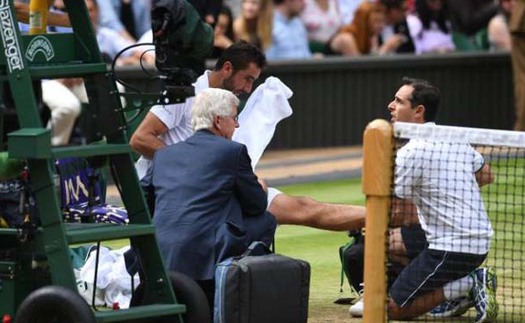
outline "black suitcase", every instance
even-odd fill
[[[259,256],[245,256],[230,258],[216,265],[215,282],[214,323],[296,323],[307,322],[310,278],[310,266],[308,262],[276,254],[268,254]]]

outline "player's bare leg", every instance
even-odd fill
[[[344,231],[352,229],[358,229],[364,227],[365,221],[365,207],[361,206],[336,204],[326,203],[320,202],[308,197],[291,196],[284,194],[279,194],[272,201],[268,209],[276,218],[279,224],[285,224],[302,225],[320,229],[336,231]]]

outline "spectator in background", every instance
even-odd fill
[[[307,30],[310,50],[314,53],[352,55],[355,47],[354,41],[350,35],[346,33],[339,33],[339,30],[342,26],[342,18],[337,5],[337,0],[306,0],[306,5],[304,10],[301,15],[301,18],[305,24]]]
[[[82,79],[77,78],[73,79],[45,79],[41,81],[42,95],[42,101],[50,109],[50,118],[47,125],[52,131],[51,138],[51,145],[56,146],[65,145],[69,143],[71,135],[75,122],[81,111],[81,103],[87,102],[87,96],[82,83]],[[63,13],[64,5],[62,0],[56,0],[51,3],[50,12],[66,14]],[[47,32],[72,32],[71,27],[59,27],[48,24]],[[29,32],[29,25],[24,23],[19,23],[20,32],[24,34]],[[18,5],[22,3],[21,1],[14,1],[15,6],[18,10]],[[81,87],[77,87],[74,83],[80,82]]]
[[[414,13],[415,11],[415,1],[417,0],[406,0],[407,12],[410,13]]]
[[[515,5],[514,9],[512,11],[511,18],[509,22],[509,28],[511,35],[512,48],[511,52],[514,82],[515,107],[516,111],[516,121],[514,127],[515,130],[520,131],[525,131],[525,0],[518,0]]]
[[[407,9],[406,8],[406,0],[381,0],[381,3],[386,7],[386,24],[380,36],[380,45],[390,41],[394,41],[398,45],[394,53],[414,53],[415,49],[408,27],[406,16]],[[395,40],[390,40],[393,36]]]
[[[243,40],[258,47],[259,48],[264,51],[269,48],[272,42],[273,14],[274,14],[272,0],[243,0],[241,4],[241,13],[239,17],[234,20],[234,33],[236,41]]]
[[[452,33],[451,24],[447,14],[446,3],[444,0],[415,0],[416,12],[407,16],[407,21],[409,28],[410,34],[414,43],[416,54],[431,53],[442,53],[454,51],[455,47],[452,37]]]
[[[488,40],[491,51],[511,51],[511,38],[508,25],[512,10],[513,10],[517,0],[499,0],[499,13],[490,20],[488,27]]]
[[[273,21],[272,40],[272,44],[266,51],[266,56],[269,60],[278,59],[303,59],[312,57],[308,44],[308,40],[306,28],[299,16],[304,8],[304,0],[274,0],[275,8]]]
[[[43,102],[48,106],[51,111],[51,119],[48,126],[52,129],[52,145],[65,145],[69,143],[72,130],[76,119],[81,114],[81,105],[88,102],[87,96],[82,78],[69,78],[65,79],[42,80],[42,90]],[[123,38],[115,31],[98,25],[100,11],[95,0],[85,0],[90,19],[96,34],[97,40],[101,53],[109,60],[113,60],[118,52],[133,43],[128,40]],[[122,54],[119,64],[138,64],[142,52],[130,50]],[[63,9],[63,5],[62,1],[56,1],[55,5],[55,9]],[[147,53],[144,57],[151,65],[155,60]]]
[[[490,19],[496,15],[498,11],[497,1],[491,0],[447,0],[448,10],[453,32],[453,38],[457,50],[486,50],[489,46],[487,36],[487,27]]]
[[[214,27],[218,16],[223,4],[222,0],[187,0],[196,10],[202,20]]]
[[[52,131],[51,145],[55,146],[68,145],[75,122],[81,111],[81,104],[89,102],[87,97],[82,78],[68,78],[66,79],[49,79],[42,80],[42,100],[51,112],[51,116],[48,126]],[[100,51],[103,55],[109,61],[113,60],[119,51],[132,44],[129,40],[123,38],[116,32],[110,29],[99,26],[99,9],[96,0],[86,0],[86,5],[90,18],[92,24],[95,31]],[[63,19],[58,17],[68,17],[63,12],[65,8],[63,0],[56,0],[51,3],[51,12],[56,15],[54,21],[59,22],[64,26],[69,26],[69,19]],[[137,64],[141,56],[142,52],[131,50],[122,54],[122,58],[119,61],[120,64]],[[59,27],[48,24],[48,32],[72,32],[71,27]],[[17,11],[17,15],[28,11],[27,5],[20,1],[15,1],[14,4]],[[27,24],[19,24],[21,33],[26,33],[29,29]],[[150,55],[146,54],[143,58],[149,63],[154,63],[154,58]]]
[[[380,46],[379,41],[379,36],[385,27],[386,13],[385,7],[381,3],[363,2],[356,11],[352,24],[342,27],[341,32],[344,33],[348,33],[353,39],[355,45],[352,51],[352,55],[356,56],[360,55],[375,54],[385,54],[394,52],[401,43],[401,38],[399,37],[391,38]]]
[[[151,29],[150,1],[146,0],[97,0],[97,3],[100,9],[100,26],[112,29],[119,33],[120,36],[132,42],[136,42],[145,32]]]
[[[233,18],[235,19],[240,16],[241,10],[241,0],[223,0],[223,5],[228,6],[231,10]]]
[[[119,52],[125,48],[136,43],[123,36],[121,34],[109,28],[105,27],[100,23],[101,21],[102,8],[98,6],[99,1],[93,0],[85,0],[91,22],[96,33],[97,41],[102,55],[110,62],[114,59]],[[130,49],[130,50],[123,52],[118,61],[117,60],[118,65],[128,65],[139,64],[143,51],[135,49]],[[141,58],[148,64],[154,64],[154,60],[153,53],[148,52]]]
[[[336,0],[338,1],[338,5],[342,18],[343,25],[345,25],[350,24],[353,20],[355,11],[356,11],[363,1],[369,1],[367,0]]]
[[[234,35],[233,32],[233,17],[230,8],[224,5],[221,10],[217,18],[214,30],[214,43],[213,47],[212,58],[217,58],[221,55],[224,50],[233,44]]]

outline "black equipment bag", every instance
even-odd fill
[[[353,290],[358,293],[361,290],[364,276],[364,236],[360,230],[349,231],[350,242],[340,247],[339,250],[340,259],[342,264],[342,270]],[[343,279],[341,275],[341,289],[342,291]]]
[[[220,323],[291,323],[307,322],[310,278],[310,266],[308,262],[276,254],[268,254],[257,256],[250,255],[256,243],[252,243],[247,252],[241,256],[227,259],[217,265],[215,276],[215,282],[214,323]]]

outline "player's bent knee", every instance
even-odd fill
[[[403,312],[405,311],[397,305],[394,300],[390,299],[389,298],[388,305],[388,318],[394,320],[399,320],[408,319],[407,315]]]

